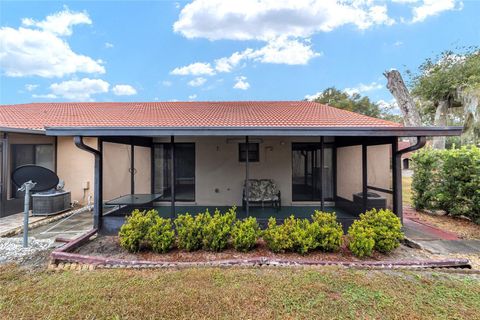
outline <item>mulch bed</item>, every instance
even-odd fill
[[[210,252],[202,250],[191,252],[183,251],[175,248],[169,252],[164,254],[160,254],[144,251],[134,254],[128,252],[120,246],[117,236],[105,236],[99,235],[94,239],[71,252],[77,254],[116,259],[137,260],[172,262],[207,262],[236,259],[250,259],[263,258],[296,261],[338,261],[347,262],[364,261],[356,257],[344,246],[337,253],[325,253],[318,251],[314,251],[305,255],[301,255],[296,253],[282,253],[276,254],[269,251],[264,242],[261,239],[254,250],[246,253],[239,252],[230,248],[220,252]],[[429,257],[426,253],[419,250],[407,247],[402,245],[392,253],[388,255],[378,253],[374,253],[373,257],[366,258],[370,261],[374,260],[378,261],[393,260],[425,259]]]

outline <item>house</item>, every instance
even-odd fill
[[[412,159],[411,159],[413,152],[407,152],[402,154],[401,162],[402,168],[403,170],[407,170],[411,169],[411,163]],[[410,141],[406,140],[400,140],[398,143],[399,150],[400,149],[405,149],[409,147],[410,147],[411,144]]]
[[[308,217],[316,209],[336,211],[340,220],[347,226],[363,211],[372,207],[389,207],[402,218],[401,171],[401,154],[423,147],[428,136],[448,136],[461,134],[461,127],[424,127],[408,128],[395,123],[362,115],[309,101],[238,101],[232,102],[65,103],[40,103],[0,106],[0,130],[2,137],[1,212],[2,216],[21,211],[21,200],[9,180],[10,172],[19,165],[31,163],[47,167],[55,171],[72,193],[72,201],[84,204],[94,197],[94,225],[102,230],[113,231],[123,222],[125,213],[134,208],[156,207],[162,215],[170,216],[187,211],[192,212],[236,205],[240,216],[253,215],[264,221],[271,216],[283,217],[291,214]],[[399,149],[399,137],[417,137],[417,143],[403,150]],[[263,182],[270,191],[269,196],[255,195]]]

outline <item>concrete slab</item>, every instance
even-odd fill
[[[480,240],[431,240],[427,241],[423,240],[418,240],[414,242],[419,245],[422,249],[435,254],[480,254]]]
[[[58,221],[53,222],[37,228],[30,230],[29,235],[38,239],[52,239],[54,240],[59,237],[67,239],[72,239],[77,237],[92,229],[93,227],[93,214],[89,211],[77,213]]]
[[[426,241],[435,240],[460,240],[456,235],[452,233],[414,220],[406,218],[404,221],[404,228],[405,236],[410,240],[416,241],[423,240],[428,240]]]
[[[7,234],[13,230],[24,227],[23,226],[23,218],[24,214],[22,213],[16,213],[18,214],[8,215],[10,216],[0,218],[0,237],[5,234]],[[48,218],[49,217],[43,216],[30,216],[29,219],[29,224],[31,224]]]

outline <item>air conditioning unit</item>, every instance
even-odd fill
[[[66,211],[70,209],[71,199],[71,193],[68,191],[53,190],[49,191],[36,193],[32,195],[32,214],[41,216],[42,215],[51,215]]]

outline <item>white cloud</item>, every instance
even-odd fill
[[[236,82],[233,87],[234,89],[247,90],[250,86],[250,85],[246,80],[248,79],[244,76],[240,76],[235,78]]]
[[[198,77],[188,82],[188,85],[194,87],[198,87],[203,85],[203,84],[208,80],[202,77]]]
[[[128,96],[137,94],[137,92],[135,88],[130,85],[122,84],[118,84],[120,85],[115,85],[112,89],[113,93],[118,96]]]
[[[389,101],[381,100],[380,100],[376,102],[379,107],[383,112],[392,114],[396,115],[400,115],[401,113],[400,108],[399,110],[398,104],[394,98]]]
[[[256,61],[266,63],[296,65],[306,65],[312,59],[321,55],[322,53],[314,52],[310,44],[307,40],[303,41],[295,39],[289,39],[284,37],[280,37],[270,41],[263,47],[256,50],[248,48],[241,52],[234,52],[230,57],[223,57],[215,60],[213,69],[211,63],[203,62],[198,62],[185,66],[176,68],[170,73],[176,75],[213,75],[219,72],[230,72],[242,62],[251,61]],[[188,85],[192,85],[195,81],[191,80]]]
[[[232,1],[216,0],[195,0],[184,7],[181,11],[178,19],[174,24],[174,31],[180,33],[188,38],[206,38],[212,40],[226,39],[241,40],[250,40],[254,39],[267,41],[280,36],[293,37],[308,37],[317,32],[327,32],[348,24],[354,25],[359,29],[367,29],[375,25],[390,25],[395,22],[388,16],[386,5],[378,5],[371,1],[355,1],[351,2],[345,1],[283,0],[267,0],[263,1],[251,0]]]
[[[38,86],[37,84],[26,84],[25,86],[25,90],[30,92],[35,90]]]
[[[402,41],[398,40],[392,44],[396,47],[404,46],[403,45],[404,43]]]
[[[66,81],[59,83],[54,83],[50,85],[51,93],[56,96],[65,98],[70,100],[74,100],[83,101],[91,100],[91,96],[95,94],[106,93],[109,91],[109,83],[103,80],[99,79],[94,79],[84,78],[80,80],[72,80]]]
[[[54,99],[58,98],[55,94],[51,94],[51,93],[49,94],[33,94],[32,97],[35,98],[50,99]]]
[[[105,42],[104,46],[106,47],[104,48],[112,48],[115,46],[113,44],[109,42]]]
[[[463,2],[456,0],[424,0],[420,6],[414,7],[412,11],[413,13],[413,17],[412,21],[413,23],[417,22],[421,22],[430,16],[438,15],[442,12],[452,10],[459,9],[463,7]]]
[[[72,34],[72,26],[79,24],[92,24],[91,20],[86,12],[76,12],[70,11],[67,7],[64,10],[53,14],[46,17],[45,20],[39,21],[34,20],[30,18],[26,18],[22,19],[22,25],[29,27],[36,27],[46,32],[49,32],[54,34],[67,36]]]
[[[312,58],[320,56],[322,54],[313,51],[310,44],[305,42],[293,39],[288,39],[284,37],[280,37],[270,42],[265,46],[258,50],[253,51],[247,56],[264,63],[284,64],[293,65],[306,65]]]
[[[359,94],[371,91],[378,90],[384,87],[383,86],[383,85],[376,82],[373,82],[369,84],[365,84],[361,83],[355,87],[349,88],[345,88],[343,91],[348,94],[351,95],[357,93]]]
[[[312,101],[322,96],[322,92],[318,92],[310,95],[308,93],[304,98],[309,101]]]
[[[166,87],[170,87],[172,84],[172,82],[167,80],[163,80],[165,81],[162,81],[162,85]]]
[[[79,72],[88,73],[105,73],[105,69],[102,64],[102,60],[95,60],[87,56],[73,52],[68,43],[59,36],[71,35],[71,26],[82,23],[92,23],[85,13],[77,13],[66,10],[56,14],[49,16],[43,21],[37,21],[30,19],[24,19],[23,24],[32,28],[19,27],[18,29],[7,27],[0,28],[0,46],[2,49],[0,53],[0,67],[3,71],[5,75],[13,77],[35,76],[46,77],[61,77]]]
[[[178,67],[171,71],[170,73],[173,75],[191,75],[195,76],[202,75],[212,75],[216,74],[210,63],[205,63],[198,62],[182,67]]]
[[[197,98],[197,95],[195,94],[191,94],[193,95],[189,95],[188,98],[189,100],[193,100]],[[177,101],[179,100],[169,100],[173,102]]]

